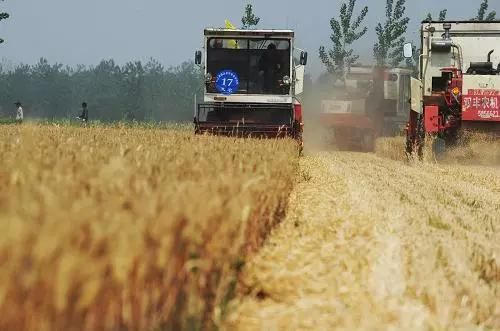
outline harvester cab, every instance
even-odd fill
[[[500,133],[500,46],[500,22],[494,21],[481,22],[477,21],[451,21],[447,22],[423,22],[421,26],[422,45],[419,57],[419,79],[412,80],[410,117],[407,127],[407,152],[421,154],[425,136],[434,136],[435,152],[441,152],[446,146],[456,144],[462,131],[466,130],[486,132],[498,137]],[[405,44],[405,57],[412,57],[411,46]]]
[[[195,63],[202,66],[204,91],[203,101],[196,104],[194,114],[195,134],[208,133],[219,135],[228,135],[277,138],[282,137],[290,137],[297,140],[302,146],[302,132],[303,126],[302,107],[298,97],[303,91],[304,68],[307,62],[307,53],[294,47],[294,32],[290,30],[250,30],[207,28],[204,31],[204,44],[203,51],[197,51],[195,55]]]

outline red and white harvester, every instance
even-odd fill
[[[407,153],[417,153],[421,155],[424,142],[426,136],[433,136],[435,152],[441,151],[447,146],[455,144],[463,130],[487,132],[498,138],[500,130],[500,22],[494,21],[434,21],[421,23],[421,48],[419,56],[419,79],[411,79],[411,108],[407,130]],[[412,57],[412,44],[405,44],[405,57]]]

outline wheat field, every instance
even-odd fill
[[[85,128],[46,124],[3,125],[0,135],[0,330],[40,331],[107,330],[355,330],[500,330],[500,175],[498,143],[474,139],[436,160],[427,154],[423,161],[407,162],[401,137],[378,140],[376,154],[330,151],[306,147],[305,156],[299,158],[293,141],[256,140],[194,136],[188,127],[127,126],[120,124]]]
[[[391,160],[404,158],[404,140],[393,138],[378,143],[377,153],[384,156],[349,152],[314,152],[301,159],[299,181],[291,194],[286,218],[273,232],[263,248],[246,266],[242,275],[238,298],[230,302],[231,313],[222,330],[500,330],[500,167],[480,165],[499,152],[495,144],[483,158],[474,160],[478,165],[465,165],[451,155],[443,163],[433,160],[411,163]]]
[[[173,330],[211,328],[223,317],[225,304],[234,291],[238,273],[248,256],[260,246],[266,234],[284,212],[297,168],[298,154],[294,143],[286,141],[265,141],[193,136],[191,131],[184,128],[146,128],[117,125],[113,127],[97,126],[83,128],[60,125],[39,125],[3,126],[0,132],[0,330],[10,331],[131,330]]]

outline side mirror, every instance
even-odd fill
[[[196,65],[200,65],[202,61],[202,55],[201,50],[200,52],[199,50],[195,52],[195,63]]]
[[[308,53],[304,51],[302,51],[300,55],[300,59],[299,61],[300,65],[304,65],[304,67],[307,63]]]
[[[413,56],[413,45],[410,43],[405,43],[403,47],[403,54],[404,58],[412,58]]]

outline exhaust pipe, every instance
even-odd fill
[[[451,23],[445,23],[443,24],[443,28],[445,31],[444,38],[445,40],[449,40],[450,38]]]
[[[487,62],[491,62],[491,55],[494,51],[494,49],[492,50],[488,53]]]

